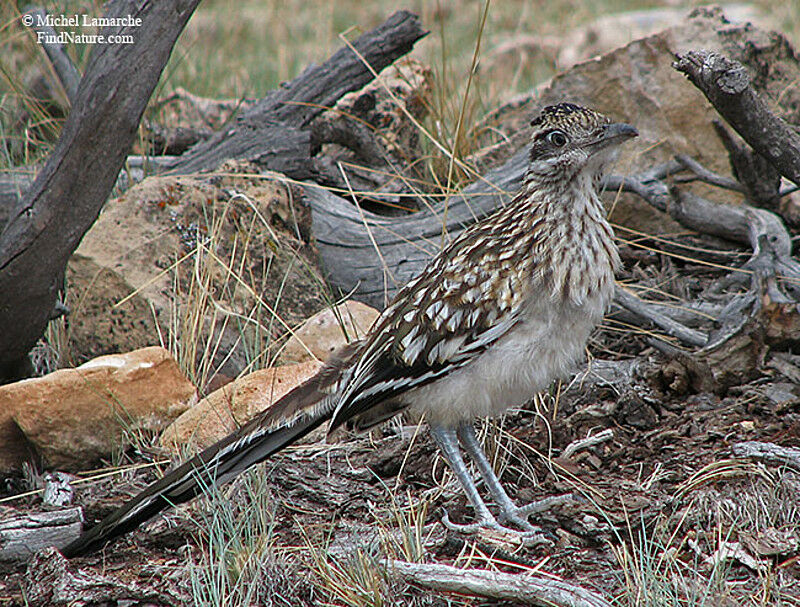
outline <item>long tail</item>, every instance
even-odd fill
[[[249,422],[244,426],[167,474],[60,551],[68,558],[79,556],[100,548],[110,541],[134,529],[163,510],[185,502],[200,494],[207,487],[226,483],[249,468],[303,437],[329,419],[335,409],[335,401],[331,394],[335,392],[344,369],[360,344],[356,342],[347,346],[316,375],[288,393],[269,409]]]

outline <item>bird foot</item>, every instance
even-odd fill
[[[513,509],[504,509],[501,514],[501,519],[515,524],[519,524],[518,519],[527,521],[527,517],[533,514],[537,514],[549,510],[554,507],[573,501],[577,500],[576,496],[572,493],[556,496],[552,496],[538,500],[522,506],[514,506]]]
[[[460,524],[450,521],[448,511],[444,509],[442,517],[442,524],[449,530],[465,535],[489,535],[493,539],[504,541],[513,540],[526,547],[533,547],[539,545],[552,543],[544,531],[534,526],[524,519],[511,521],[520,526],[524,530],[514,529],[502,525],[491,515],[479,518],[476,522],[468,524]]]

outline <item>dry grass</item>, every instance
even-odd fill
[[[449,473],[439,476],[440,484],[418,500],[387,488],[386,506],[373,517],[381,541],[356,547],[347,557],[330,556],[330,544],[310,539],[291,553],[275,545],[273,506],[261,475],[249,473],[237,489],[245,501],[230,498],[230,490],[209,489],[211,520],[201,521],[203,556],[190,566],[192,589],[197,604],[249,605],[277,595],[307,597],[312,590],[297,576],[271,574],[290,571],[300,562],[311,565],[313,586],[328,604],[367,605],[406,604],[376,562],[384,555],[416,562],[424,559],[429,502],[451,481]],[[554,59],[545,52],[513,58],[496,69],[486,70],[482,60],[502,43],[521,34],[556,38],[578,25],[607,13],[656,6],[675,6],[671,0],[584,0],[482,3],[417,0],[401,6],[418,13],[432,33],[414,52],[435,69],[437,86],[429,120],[421,126],[430,137],[431,174],[445,192],[464,180],[466,175],[453,159],[464,159],[485,141],[475,127],[491,107],[548,79],[555,71]],[[631,518],[627,533],[614,548],[625,590],[615,604],[634,606],[721,605],[731,599],[730,562],[720,559],[708,568],[701,560],[740,532],[797,525],[796,485],[735,462],[721,463],[689,477],[679,497],[693,500],[683,516],[650,526]],[[233,3],[227,0],[209,0],[199,8],[178,45],[158,90],[162,95],[180,86],[200,95],[233,98],[258,97],[296,74],[311,61],[319,62],[342,44],[340,32],[349,39],[378,24],[399,5],[382,0],[367,4],[357,0],[305,2],[301,0]],[[225,206],[209,217],[203,234],[189,254],[174,264],[174,297],[187,303],[174,311],[166,342],[199,387],[214,375],[222,346],[220,336],[234,323],[253,366],[264,366],[271,325],[281,321],[254,288],[246,252],[256,232],[240,232],[228,258],[219,258],[216,237],[229,209]],[[3,137],[16,143],[4,146],[0,164],[29,164],[45,154],[59,123],[49,110],[25,91],[24,69],[42,61],[34,44],[11,23],[16,10],[4,0],[0,67],[5,89],[0,95],[2,108],[21,103],[28,111],[24,126],[0,121]],[[531,454],[548,460],[550,444],[536,452],[507,432],[501,420],[481,427],[488,453],[499,475],[535,480]],[[762,0],[758,3],[780,20],[790,38],[800,41],[800,8],[793,2]],[[767,604],[783,592],[779,578],[763,576],[752,605]],[[719,480],[752,483],[741,498],[700,490]],[[46,3],[52,13],[101,12],[97,2]],[[557,412],[557,397],[537,401],[538,412],[545,425]],[[84,65],[88,48],[69,48],[77,65]],[[478,552],[474,545],[464,551],[463,561],[473,560]],[[232,308],[229,303],[247,297],[246,310]],[[697,543],[697,530],[703,528],[704,543]],[[576,492],[592,495],[576,482]],[[276,589],[276,578],[287,584]]]

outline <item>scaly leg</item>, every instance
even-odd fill
[[[462,486],[468,499],[475,510],[477,520],[474,524],[461,525],[452,523],[445,512],[442,522],[449,529],[463,533],[474,533],[482,529],[488,529],[519,537],[525,545],[532,545],[543,542],[541,534],[531,525],[524,531],[519,531],[502,526],[491,513],[479,493],[460,452],[456,430],[450,427],[436,425],[431,427],[431,433],[437,445]]]
[[[487,487],[501,511],[501,519],[514,524],[527,531],[534,531],[538,529],[527,521],[527,516],[544,511],[557,505],[573,500],[575,498],[570,494],[545,498],[520,507],[516,506],[510,498],[501,484],[477,438],[473,425],[469,423],[463,423],[457,427],[457,435],[466,451],[470,454],[478,469]]]

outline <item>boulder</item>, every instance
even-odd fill
[[[595,108],[612,117],[635,125],[641,134],[635,143],[623,147],[615,172],[624,174],[640,171],[669,160],[676,154],[687,154],[708,168],[723,175],[731,175],[727,154],[711,123],[720,117],[700,91],[671,66],[676,55],[699,49],[719,52],[742,63],[753,77],[753,84],[778,114],[794,125],[799,120],[796,108],[800,106],[800,63],[786,36],[755,27],[752,23],[731,21],[719,7],[700,7],[676,25],[632,42],[596,58],[577,64],[530,94],[520,96],[497,110],[491,118],[510,142],[505,148],[507,155],[527,145],[530,118],[544,105],[569,101]],[[609,193],[608,200],[614,199],[611,217],[613,222],[650,234],[680,231],[681,227],[634,195]],[[735,202],[742,199],[734,193],[702,184],[692,184],[691,188],[700,195],[719,202]],[[497,153],[487,160],[501,160],[503,156]]]
[[[76,368],[59,370],[45,376],[0,386],[0,469],[3,473],[18,472],[33,453],[41,458],[47,468],[79,470],[107,457],[125,441],[126,434],[136,434],[143,431],[158,432],[196,402],[196,390],[167,351],[160,347],[150,347],[127,353],[98,357]]]
[[[186,456],[185,449],[202,450],[231,433],[259,413],[268,408],[293,388],[313,376],[323,366],[319,362],[310,361],[302,363],[275,367],[253,372],[225,385],[210,394],[184,413],[164,430],[160,439],[161,445],[179,456]]]
[[[315,249],[310,243],[310,210],[300,204],[303,192],[277,175],[264,176],[250,163],[228,161],[219,172],[199,175],[149,177],[106,205],[68,265],[67,304],[71,310],[66,359],[80,364],[93,355],[152,345],[159,334],[176,336],[183,351],[217,355],[207,368],[235,377],[253,361],[252,352],[264,352],[271,338],[280,336],[287,326],[295,325],[324,305]]]
[[[578,63],[609,52],[624,46],[634,40],[648,36],[665,29],[680,25],[688,10],[684,7],[660,7],[631,11],[602,16],[593,22],[571,30],[560,42],[557,57],[557,64],[560,69],[566,69]],[[742,3],[723,4],[722,9],[727,18],[735,22],[748,22],[767,21],[755,5]]]
[[[302,362],[315,359],[322,361],[327,360],[334,351],[349,342],[362,337],[380,315],[378,310],[358,301],[349,300],[336,306],[324,309],[307,320],[295,331],[287,342],[279,358],[282,364]]]

